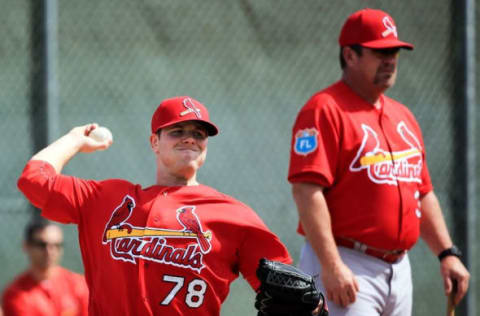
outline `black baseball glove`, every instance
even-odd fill
[[[316,289],[313,277],[290,265],[261,258],[257,271],[257,276],[261,283],[256,295],[255,308],[259,311],[257,316],[309,316],[313,315],[328,316],[328,308],[325,300],[323,294]],[[312,313],[319,307],[315,314]]]

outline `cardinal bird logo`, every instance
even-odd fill
[[[128,195],[127,194],[124,198],[122,203],[114,210],[108,223],[106,226],[103,236],[103,244],[107,243],[107,232],[111,229],[115,229],[122,230],[126,229],[130,234],[132,231],[132,226],[124,222],[131,216],[134,206],[135,208],[135,202],[133,198]]]
[[[209,234],[207,234],[202,230],[200,222],[197,216],[194,212],[195,206],[186,206],[177,210],[177,218],[179,222],[183,225],[186,231],[194,234],[200,246],[200,248],[203,253],[207,253],[210,249],[211,245],[208,239]]]

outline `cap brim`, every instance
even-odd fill
[[[190,121],[194,121],[200,123],[206,128],[208,136],[214,136],[218,134],[219,132],[218,128],[212,123],[202,120],[190,119],[184,120],[186,119],[177,119],[179,120],[172,121],[167,124],[162,125],[157,128],[156,132],[161,129],[178,123]]]
[[[375,49],[394,48],[402,48],[410,50],[414,50],[414,45],[413,45],[409,43],[397,40],[381,39],[383,40],[377,40],[363,43],[359,44],[364,47]]]
[[[219,131],[217,127],[213,124],[209,122],[204,121],[200,121],[198,122],[203,123],[207,130],[207,132],[209,136],[213,136],[217,135]]]

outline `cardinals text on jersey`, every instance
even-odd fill
[[[356,156],[350,165],[350,171],[355,172],[366,171],[370,180],[375,183],[397,185],[397,181],[421,183],[421,173],[423,165],[422,150],[420,143],[415,134],[408,129],[405,123],[402,120],[397,126],[396,130],[405,144],[405,149],[393,152],[380,148],[380,142],[376,133],[373,128],[365,124],[362,124],[364,135],[359,149]]]
[[[175,210],[177,219],[179,223],[184,229],[176,230],[133,226],[127,222],[135,207],[135,201],[131,196],[126,195],[121,203],[113,212],[110,220],[105,227],[102,243],[105,245],[110,244],[110,252],[113,259],[129,262],[136,264],[136,258],[140,258],[160,263],[173,265],[178,267],[187,268],[200,272],[204,267],[203,260],[203,255],[207,254],[211,249],[211,242],[212,235],[210,231],[203,232],[200,221],[195,213],[195,206],[183,206]],[[190,241],[186,247],[178,247],[168,244],[168,239],[187,239]]]

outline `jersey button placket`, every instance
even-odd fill
[[[392,168],[395,169],[397,163],[394,158],[394,152],[395,148],[392,146],[392,141],[386,136],[390,134],[386,131],[386,127],[391,126],[395,126],[394,122],[389,118],[389,116],[382,111],[379,117],[379,124],[386,144],[391,158]],[[402,184],[399,180],[397,176],[395,176],[396,186],[398,191],[399,199],[398,211],[399,213],[398,232],[397,237],[399,242],[402,237],[404,222],[403,224],[404,218],[404,194]],[[384,125],[384,120],[387,121]]]
[[[147,307],[149,303],[145,287],[146,287],[145,281],[149,278],[147,269],[150,267],[151,262],[143,258],[139,258],[139,274],[140,288],[142,288],[142,300]],[[159,227],[160,221],[160,217],[158,213],[158,207],[154,207],[157,201],[154,201],[151,208],[148,213],[147,218],[144,229],[146,230],[150,228],[154,228]],[[144,243],[148,243],[152,237],[143,235],[142,239]],[[167,191],[165,191],[158,195],[156,199],[163,198],[167,197]]]

